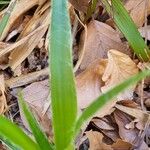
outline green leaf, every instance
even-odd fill
[[[5,137],[4,136],[0,136],[1,142],[2,140],[4,144],[5,142],[5,144],[9,149],[14,150],[20,150],[20,148],[18,147],[13,143]]]
[[[14,7],[15,7],[16,1],[14,1],[11,3],[10,4],[8,7],[7,11],[5,12],[3,17],[0,23],[0,36],[1,36],[7,24],[10,17],[11,13],[12,12]]]
[[[145,77],[150,75],[150,70],[145,70],[145,71],[138,74],[132,77],[115,87],[107,92],[103,94],[99,97],[86,108],[81,115],[77,121],[76,126],[75,133],[77,134],[79,131],[82,125],[99,110],[107,103],[109,103],[113,98],[122,92],[130,86],[135,84],[139,81],[145,78]]]
[[[18,127],[13,123],[4,117],[2,116],[0,116],[0,133],[1,137],[3,137],[16,145],[16,147],[18,147],[23,150],[39,150],[39,148],[37,144],[30,138]]]
[[[74,79],[73,71],[72,52],[72,46],[71,29],[68,10],[67,0],[52,0],[51,28],[50,37],[50,49],[49,53],[50,57],[49,57],[51,76],[51,85],[50,83],[51,89],[52,110],[53,120],[54,134],[56,149],[60,150],[61,149],[65,149],[68,147],[72,147],[72,137],[74,130],[74,126],[76,121],[77,115],[77,106],[76,93]]]
[[[138,30],[135,24],[131,18],[127,11],[120,0],[111,0],[111,4],[113,4],[110,6],[107,0],[102,0],[105,6],[106,6],[106,9],[110,15],[111,13],[114,20],[119,29],[124,35],[128,41],[130,45],[133,49],[135,53],[138,57],[140,60],[145,61],[149,61],[150,59],[150,51],[148,47],[145,43]]]
[[[53,150],[53,145],[50,144],[46,136],[42,130],[40,128],[36,120],[33,116],[31,112],[29,110],[23,99],[23,97],[21,93],[19,95],[19,101],[23,110],[25,116],[32,131],[37,143],[38,143],[39,146],[41,150]]]

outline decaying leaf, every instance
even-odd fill
[[[103,141],[103,136],[100,132],[94,131],[90,131],[86,132],[86,134],[89,140],[89,146],[90,144],[89,150],[113,150],[110,145],[105,144]]]
[[[97,59],[102,58],[107,58],[107,52],[111,49],[116,49],[123,52],[128,53],[127,50],[126,46],[123,44],[122,43],[119,36],[119,33],[116,31],[111,27],[104,23],[94,20],[89,23],[87,29],[87,36],[86,43],[84,43],[84,31],[81,38],[80,49],[82,50],[83,44],[85,47],[84,46],[85,51],[84,56],[80,67],[82,68],[80,69],[84,69],[94,61]]]
[[[126,9],[128,10],[132,18],[137,26],[138,27],[142,27],[145,21],[145,15],[147,15],[146,18],[150,13],[150,0],[137,0],[139,1],[131,0],[127,0],[127,2],[125,4]]]
[[[22,90],[23,96],[26,103],[27,103],[31,110],[35,115],[35,116],[39,122],[39,123],[44,131],[49,135],[52,135],[51,124],[51,114],[50,109],[48,109],[50,105],[50,100],[49,94],[50,96],[49,89],[49,84],[48,80],[43,80],[45,81],[37,82],[33,83]],[[26,120],[21,110],[21,117],[23,122],[25,126],[29,129],[28,125],[27,124]]]
[[[102,79],[105,83],[105,86],[104,86],[100,89],[104,92],[113,87],[121,82],[122,82],[132,76],[138,73],[138,69],[136,65],[131,59],[129,56],[116,50],[110,50],[108,53],[108,63],[105,71],[103,75]],[[131,99],[133,98],[133,93],[135,86],[133,86],[128,90],[127,90],[116,98],[118,98],[118,100]]]

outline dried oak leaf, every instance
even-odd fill
[[[103,136],[100,132],[94,131],[89,131],[87,132],[86,133],[87,138],[88,136],[89,142],[89,146],[90,144],[89,150],[113,150],[110,145],[105,144],[103,141]]]
[[[125,4],[126,9],[127,9],[130,14],[130,15],[137,26],[138,27],[142,27],[143,23],[144,25],[145,19],[145,15],[147,15],[146,18],[149,14],[150,16],[150,0],[137,0],[139,1],[132,0],[128,0]],[[138,18],[137,16],[138,13]]]
[[[106,24],[95,20],[89,23],[87,27],[87,36],[85,40],[85,32],[82,33],[80,41],[80,51],[84,49],[85,52],[84,53],[83,59],[80,66],[81,69],[84,69],[94,61],[99,58],[107,58],[107,52],[111,49],[116,49],[125,53],[130,53],[127,51],[127,47],[121,42],[119,35],[119,33],[113,29],[113,28]]]
[[[134,62],[133,62],[129,56],[116,50],[110,50],[108,53],[108,63],[105,71],[102,77],[102,80],[106,83],[104,84],[106,85],[101,88],[102,92],[105,92],[111,88],[127,79],[132,76],[138,73],[138,68]],[[131,99],[133,98],[133,93],[135,86],[132,86],[132,87],[121,94],[117,97],[118,100]]]

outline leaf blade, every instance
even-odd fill
[[[36,120],[28,108],[25,102],[24,102],[22,94],[20,92],[19,97],[20,103],[26,118],[31,129],[36,140],[38,144],[41,149],[42,150],[42,149],[47,150],[53,150],[53,148],[51,144],[49,142],[46,136],[42,131],[39,126]]]
[[[54,135],[55,139],[56,149],[64,149],[68,147],[73,147],[69,144],[72,142],[72,137],[74,130],[73,128],[76,120],[77,112],[77,105],[74,79],[73,70],[71,48],[72,50],[71,29],[69,18],[67,0],[61,0],[59,1],[53,0],[52,3],[51,30],[50,51],[50,56],[49,63],[50,61],[51,79],[51,92],[53,121],[54,131]]]
[[[113,17],[115,23],[119,29],[124,35],[128,41],[130,45],[139,59],[142,61],[149,61],[150,59],[150,51],[148,47],[145,43],[138,30],[135,24],[125,8],[120,0],[111,0],[111,6],[108,2],[108,0],[103,0],[103,2],[106,7],[107,12]]]
[[[4,136],[5,137],[13,143],[24,150],[28,149],[29,150],[39,150],[39,148],[37,144],[31,139],[18,127],[7,119],[5,117],[1,116],[0,117],[0,132],[1,136]]]

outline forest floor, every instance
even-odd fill
[[[0,67],[1,71],[0,78],[0,97],[1,101],[0,109],[0,113],[5,115],[14,122],[24,129],[27,134],[31,135],[31,133],[21,109],[18,104],[18,91],[22,91],[24,99],[27,103],[39,122],[46,135],[52,139],[53,135],[52,131],[50,101],[49,75],[48,60],[49,28],[51,4],[49,0],[18,0],[11,14],[5,29],[0,39]],[[83,110],[96,98],[104,92],[126,79],[146,68],[150,68],[150,64],[141,62],[136,56],[121,32],[120,32],[100,1],[98,1],[95,11],[90,16],[86,15],[90,4],[88,0],[81,0],[77,2],[74,0],[70,0],[69,6],[70,18],[72,27],[73,47],[73,60],[77,91],[78,105],[79,112]],[[150,105],[150,78],[145,79],[118,96],[115,101],[111,102],[101,110],[81,129],[81,133],[76,141],[76,148],[82,150],[128,150],[132,149],[137,150],[148,150],[150,145],[150,121],[149,117]],[[138,28],[139,31],[150,48],[150,0],[124,0],[124,5]],[[1,20],[9,6],[1,7],[0,18]],[[0,149],[6,149],[2,143]]]

